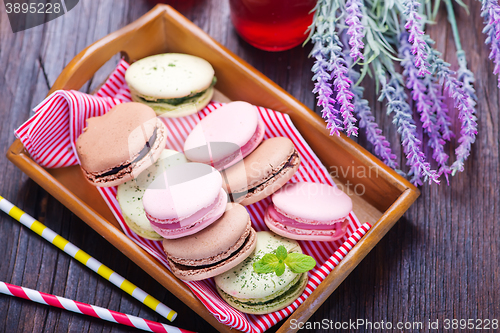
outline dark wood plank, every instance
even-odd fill
[[[324,319],[341,322],[360,319],[372,322],[389,322],[420,321],[427,325],[428,320],[461,319],[500,319],[500,274],[498,266],[500,253],[499,202],[500,169],[499,150],[499,93],[492,63],[488,60],[489,48],[484,43],[479,1],[467,0],[471,15],[457,7],[459,29],[470,66],[476,76],[479,134],[464,172],[451,179],[451,186],[424,185],[419,199],[310,320],[317,323]],[[3,154],[13,141],[12,131],[30,116],[30,109],[41,101],[64,66],[82,49],[94,41],[138,18],[153,6],[149,1],[81,1],[71,12],[42,26],[12,34],[4,8],[0,6],[0,145]],[[10,218],[0,214],[0,280],[158,321],[164,321],[161,317]],[[2,157],[0,157],[0,193],[76,245],[179,312],[175,325],[199,332],[213,331],[204,321],[96,233]],[[221,43],[276,82],[310,108],[315,109],[315,98],[312,93],[310,45],[278,53],[269,53],[252,48],[238,37],[230,23],[228,2],[212,0],[169,1],[169,3]],[[7,296],[0,295],[0,332],[128,332],[132,329]],[[456,68],[454,43],[445,15],[441,13],[437,24],[428,28],[448,62]],[[374,109],[379,122],[397,154],[401,153],[397,133],[382,104],[376,102],[377,94],[372,84],[366,84],[366,95]],[[115,65],[110,60],[82,90],[91,91],[101,83]],[[358,141],[370,149],[362,132]],[[361,326],[358,332],[374,331]],[[329,331],[321,328],[316,332]]]

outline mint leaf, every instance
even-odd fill
[[[284,273],[285,269],[285,264],[281,262],[277,265],[277,266],[275,270],[276,275],[279,276],[280,276]]]
[[[286,259],[288,253],[286,249],[283,245],[281,245],[277,248],[276,253],[276,255],[279,261],[282,262]]]
[[[253,264],[254,271],[257,273],[270,273],[275,271],[277,267],[280,263],[278,258],[275,254],[271,253],[268,253],[263,256],[263,258]]]
[[[314,268],[316,264],[316,262],[314,258],[310,256],[300,253],[289,253],[284,261],[293,273],[301,273],[306,272]]]

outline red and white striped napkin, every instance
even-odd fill
[[[90,117],[102,115],[116,104],[131,101],[130,93],[124,79],[125,72],[129,65],[122,60],[106,82],[94,96],[75,91],[56,91],[35,108],[35,115],[15,131],[16,136],[20,139],[34,160],[45,168],[62,167],[78,164],[74,143],[85,126],[85,120]],[[236,329],[246,332],[263,332],[291,314],[317,287],[371,227],[368,223],[362,224],[351,211],[347,235],[342,239],[332,242],[299,241],[300,245],[305,253],[314,257],[318,264],[309,274],[309,282],[304,292],[293,304],[282,310],[267,315],[247,315],[231,307],[220,298],[216,291],[213,279],[185,283],[219,321]],[[293,182],[303,181],[323,183],[335,186],[327,170],[292,123],[288,115],[261,107],[257,107],[266,126],[265,139],[278,136],[286,136],[292,140],[301,158],[301,165],[291,180]],[[196,114],[180,118],[161,118],[168,130],[167,148],[183,152],[183,144],[189,133],[199,121],[223,104],[212,102],[205,108]],[[116,196],[116,187],[98,189],[120,224],[125,234],[146,251],[168,268],[168,264],[160,242],[145,239],[137,235],[125,224]],[[269,197],[247,207],[256,231],[267,230],[264,220],[264,211],[271,201]]]

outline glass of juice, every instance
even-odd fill
[[[234,26],[239,35],[246,41],[257,48],[268,51],[282,51],[295,47],[304,41],[307,36],[307,29],[311,25],[313,17],[313,10],[316,4],[317,0],[229,0],[231,12],[231,19]]]

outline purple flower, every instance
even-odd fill
[[[414,56],[415,54],[415,65],[419,70],[418,75],[422,76],[426,74],[430,74],[429,69],[429,64],[427,60],[428,56],[428,47],[423,37],[425,32],[422,29],[422,19],[418,13],[418,9],[420,6],[419,0],[408,0],[404,3],[406,7],[404,13],[406,16],[406,23],[404,27],[409,33],[408,41],[412,44],[411,51]]]
[[[432,75],[428,74],[422,77],[418,75],[418,70],[415,65],[414,60],[410,50],[411,46],[407,40],[407,33],[402,33],[400,37],[399,57],[402,58],[401,64],[404,69],[403,74],[407,79],[407,88],[411,90],[412,98],[416,103],[417,110],[420,115],[420,119],[422,123],[422,127],[429,138],[428,144],[433,150],[433,158],[439,165],[438,175],[444,174],[447,180],[451,171],[447,163],[449,155],[445,153],[444,148],[445,143],[444,136],[449,139],[454,134],[449,128],[450,122],[447,114],[448,110],[440,92],[439,86]]]
[[[330,129],[330,135],[340,135],[340,131],[342,131],[341,122],[338,118],[339,116],[339,111],[334,107],[335,101],[331,96],[332,94],[331,84],[329,83],[330,75],[328,72],[329,64],[325,59],[321,50],[319,50],[321,46],[315,47],[312,53],[316,60],[311,70],[314,72],[313,81],[315,81],[315,86],[313,90],[313,93],[317,94],[318,103],[317,105],[322,107],[322,117],[326,120],[328,129]]]
[[[346,33],[350,36],[349,43],[350,47],[351,45],[350,55],[355,61],[359,58],[364,59],[362,52],[361,52],[364,47],[363,39],[365,34],[365,29],[361,22],[363,15],[360,8],[363,8],[363,4],[362,0],[348,0],[346,4],[346,11],[347,15],[345,21],[346,25],[349,27]]]
[[[477,132],[477,126],[474,106],[472,97],[463,87],[463,83],[454,77],[454,72],[449,69],[449,65],[439,58],[439,53],[434,50],[433,52],[433,56],[436,68],[436,75],[444,85],[445,89],[450,97],[453,98],[455,106],[459,111],[458,117],[461,123],[460,137],[457,141],[461,144],[455,149],[456,160],[451,167],[453,176],[457,171],[462,172],[464,168],[464,163],[470,153],[472,143],[474,143]]]
[[[387,114],[393,114],[393,123],[396,125],[401,137],[402,146],[407,159],[407,164],[410,168],[408,175],[412,176],[410,180],[414,185],[422,185],[422,178],[426,181],[439,183],[439,176],[436,171],[431,169],[430,163],[426,161],[425,155],[420,148],[421,142],[417,137],[416,130],[416,126],[412,117],[412,111],[409,105],[406,101],[407,96],[404,92],[404,88],[402,84],[402,80],[397,73],[392,74],[389,82],[386,81],[385,75],[379,73],[379,79],[382,85],[382,92],[379,100],[387,99]]]
[[[348,136],[352,135],[357,136],[356,120],[352,113],[354,109],[352,102],[353,95],[349,89],[352,83],[347,76],[348,69],[342,54],[342,45],[335,31],[334,19],[334,15],[327,2],[318,7],[315,22],[315,31],[311,38],[314,44],[314,47],[311,55],[316,58],[312,70],[315,74],[312,79],[316,82],[313,92],[318,93],[318,105],[323,106],[323,116],[328,123],[327,127],[331,130],[331,134],[335,134],[340,135],[341,126],[338,121],[338,113],[340,113],[343,119],[343,126]],[[332,92],[329,82],[331,78],[337,92],[336,99],[340,106],[340,110],[336,110],[333,105]],[[326,76],[329,71],[332,73],[329,77]]]
[[[498,75],[500,72],[500,6],[496,0],[482,0],[482,11],[481,15],[485,21],[485,26],[482,32],[487,35],[485,43],[490,45],[490,49],[491,51],[489,57],[494,63],[494,68],[493,73]],[[498,86],[500,89],[500,75],[498,78]]]
[[[396,160],[396,155],[392,153],[389,142],[387,140],[382,134],[382,130],[378,126],[372,113],[368,102],[363,96],[364,88],[360,86],[351,86],[351,90],[354,95],[353,99],[354,111],[359,119],[359,126],[365,129],[366,135],[368,140],[373,146],[374,153],[388,166],[394,169],[398,167]],[[349,71],[349,76],[352,81],[357,81],[361,74],[352,68]]]
[[[354,106],[352,102],[354,94],[350,91],[351,81],[347,76],[348,68],[344,59],[337,55],[332,55],[333,61],[331,66],[333,83],[337,92],[337,101],[340,105],[340,111],[344,120],[344,127],[348,136],[352,135],[357,136],[358,130],[355,124],[357,119],[353,116]]]

